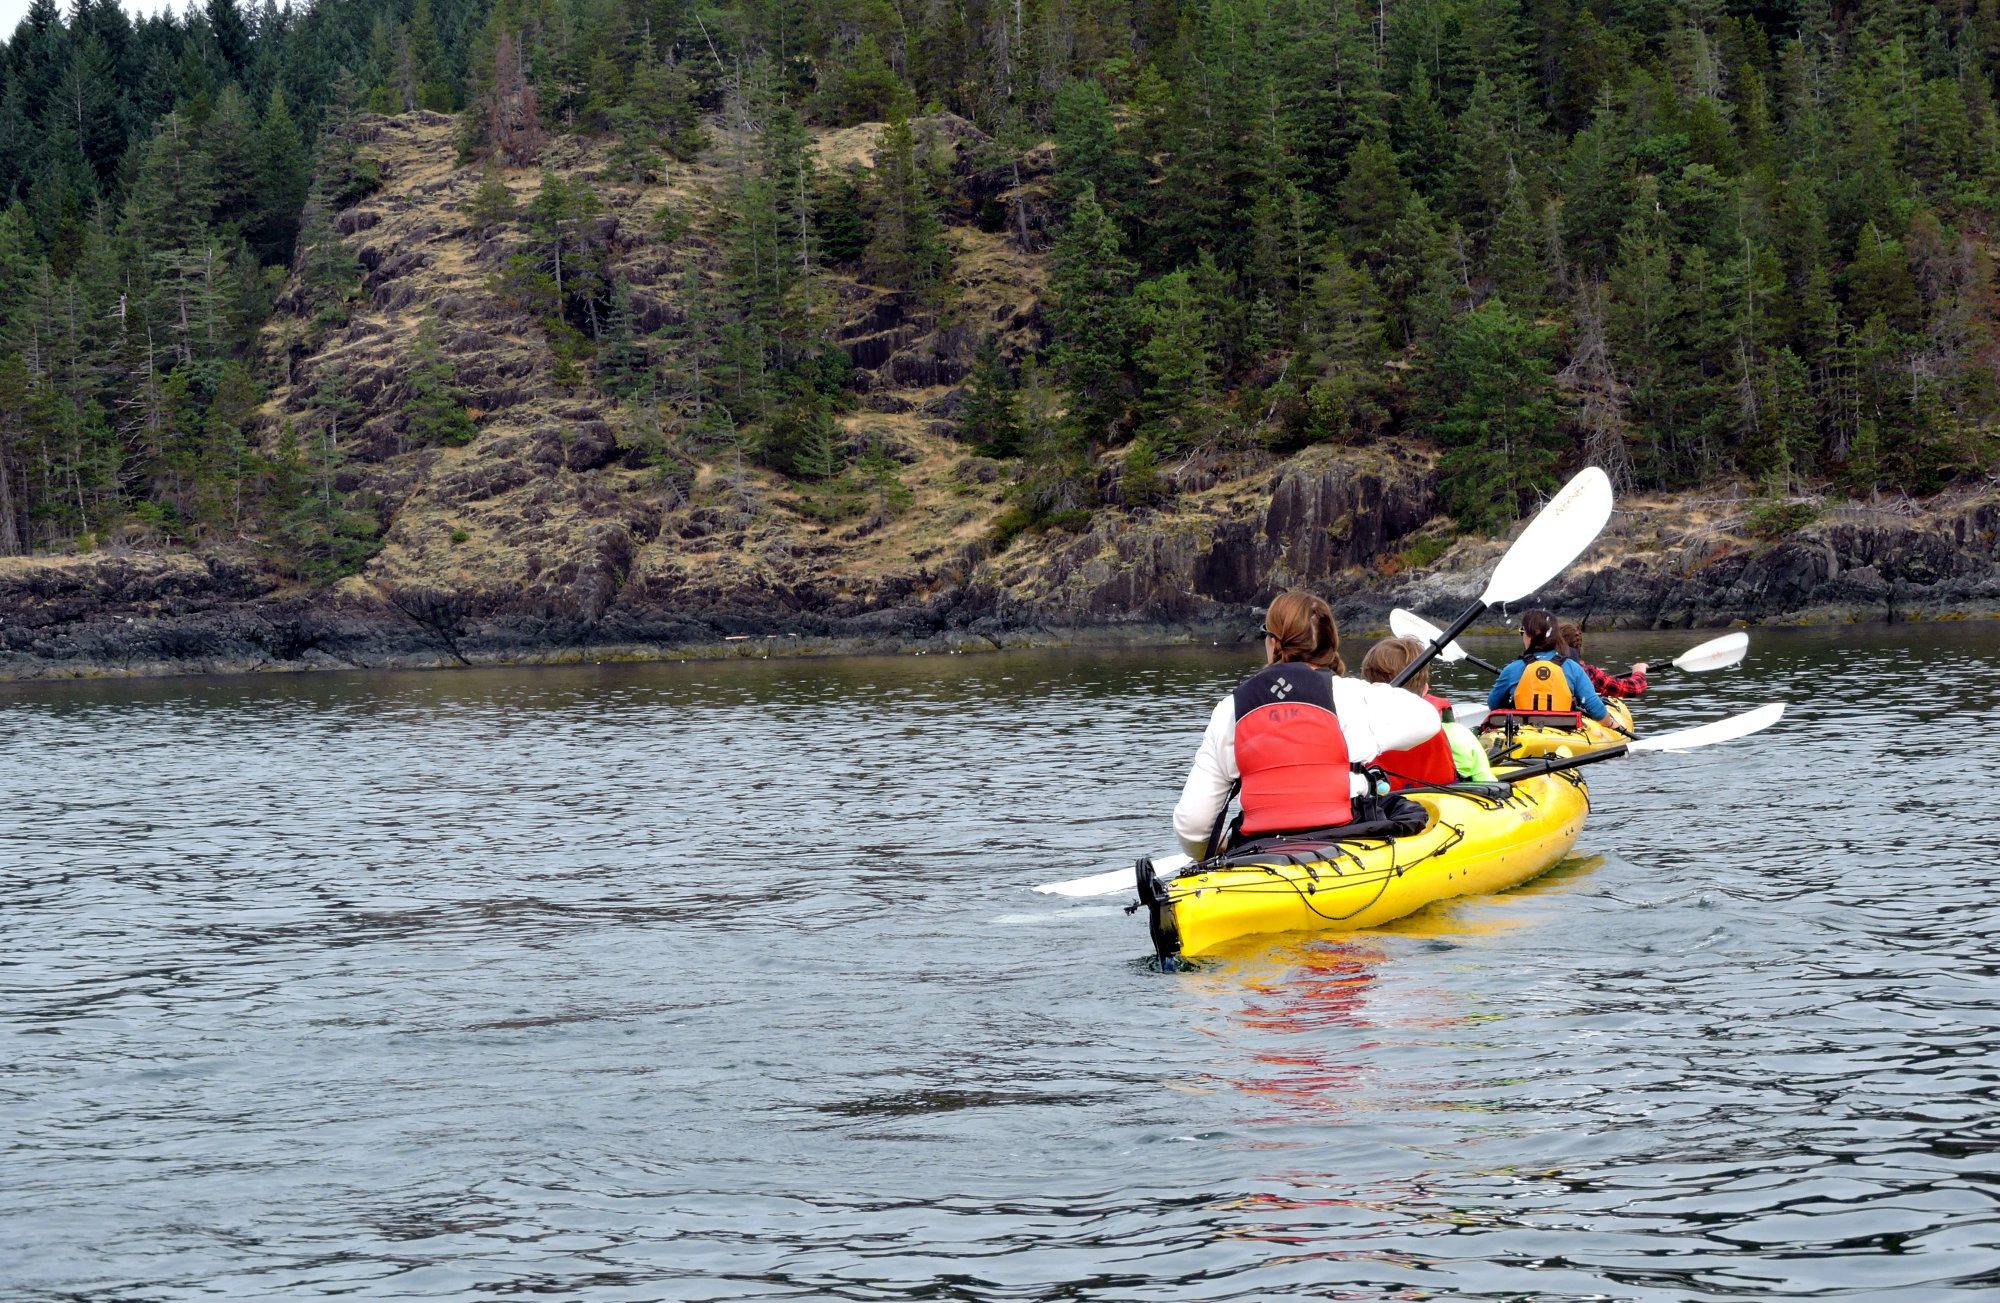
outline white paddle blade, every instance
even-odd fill
[[[1574,476],[1533,520],[1500,561],[1481,599],[1487,605],[1513,602],[1531,595],[1570,565],[1596,538],[1608,521],[1614,503],[1609,477],[1598,467],[1587,467]]]
[[[1389,622],[1392,633],[1397,637],[1414,639],[1425,644],[1433,643],[1442,635],[1442,630],[1415,614],[1401,608],[1391,610]],[[1443,646],[1436,658],[1449,664],[1465,658],[1467,654],[1455,640]]]
[[[1750,638],[1746,632],[1738,631],[1706,642],[1684,653],[1673,661],[1674,667],[1689,672],[1705,672],[1730,667],[1740,662],[1747,653]]]
[[[1771,703],[1746,712],[1704,725],[1639,739],[1625,744],[1628,752],[1662,751],[1676,752],[1738,739],[1767,728],[1781,718],[1786,708],[1784,703]]]
[[[1135,868],[1130,866],[1072,880],[1035,886],[1033,890],[1039,893],[1078,898],[1101,896],[1136,889]],[[1193,860],[1183,853],[1152,856],[1155,872],[1164,875],[1176,872],[1192,864]]]
[[[1490,707],[1483,703],[1457,703],[1452,706],[1454,721],[1470,729],[1476,729],[1486,720],[1490,713]]]

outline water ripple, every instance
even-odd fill
[[[213,1298],[1062,1300],[1983,1298],[2000,1271],[2000,905],[1989,887],[1997,799],[1965,724],[2000,706],[2000,630],[1968,628],[1759,632],[1744,668],[1701,678],[1663,674],[1641,722],[1674,728],[1778,698],[1794,703],[1782,727],[1733,746],[1602,767],[1580,856],[1533,885],[1351,937],[1273,939],[1175,976],[1147,970],[1143,928],[1103,902],[1051,903],[1022,890],[1154,849],[1210,704],[1244,668],[1241,652],[938,658],[1,687],[10,814],[0,826],[1,1296],[34,1302]],[[1598,655],[1664,659],[1697,637],[1597,637]]]

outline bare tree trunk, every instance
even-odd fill
[[[1578,421],[1584,433],[1585,460],[1602,468],[1621,492],[1630,487],[1635,477],[1627,439],[1622,386],[1614,373],[1608,351],[1603,283],[1594,279],[1584,281],[1579,288],[1576,310],[1577,339],[1570,364],[1556,377],[1560,386],[1574,394],[1578,402]]]
[[[0,556],[21,555],[17,517],[12,491],[12,470],[4,457],[0,457]]]

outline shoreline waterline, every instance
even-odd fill
[[[946,631],[932,634],[836,635],[780,632],[737,635],[675,643],[614,643],[554,646],[545,651],[530,650],[393,653],[364,661],[330,658],[279,661],[252,657],[129,662],[40,660],[24,666],[0,653],[0,684],[307,674],[725,662],[737,660],[840,660],[875,657],[988,655],[1051,650],[1144,651],[1203,646],[1255,645],[1256,638],[1242,633],[1261,613],[1248,606],[1243,619],[1190,624],[1120,623],[1068,626],[1037,626],[999,632]],[[1946,627],[2000,621],[2000,608],[1981,605],[1884,619],[1847,608],[1830,608],[1781,619],[1751,620],[1738,617],[1709,622],[1644,625],[1591,617],[1590,635],[1746,630],[1752,632],[1803,629],[1890,629],[1906,625]],[[1495,611],[1468,629],[1468,637],[1510,635],[1514,628]],[[1342,623],[1343,640],[1372,640],[1389,635],[1386,623],[1374,626]]]

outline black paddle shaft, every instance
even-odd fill
[[[1470,607],[1415,658],[1393,677],[1389,686],[1401,687],[1485,611],[1487,604],[1483,597]]]
[[[1545,757],[1509,772],[1501,780],[1510,784],[1551,773],[1574,769],[1586,765],[1624,756],[1630,750],[1625,744],[1619,744],[1614,746],[1592,751],[1579,756],[1567,757]]]

